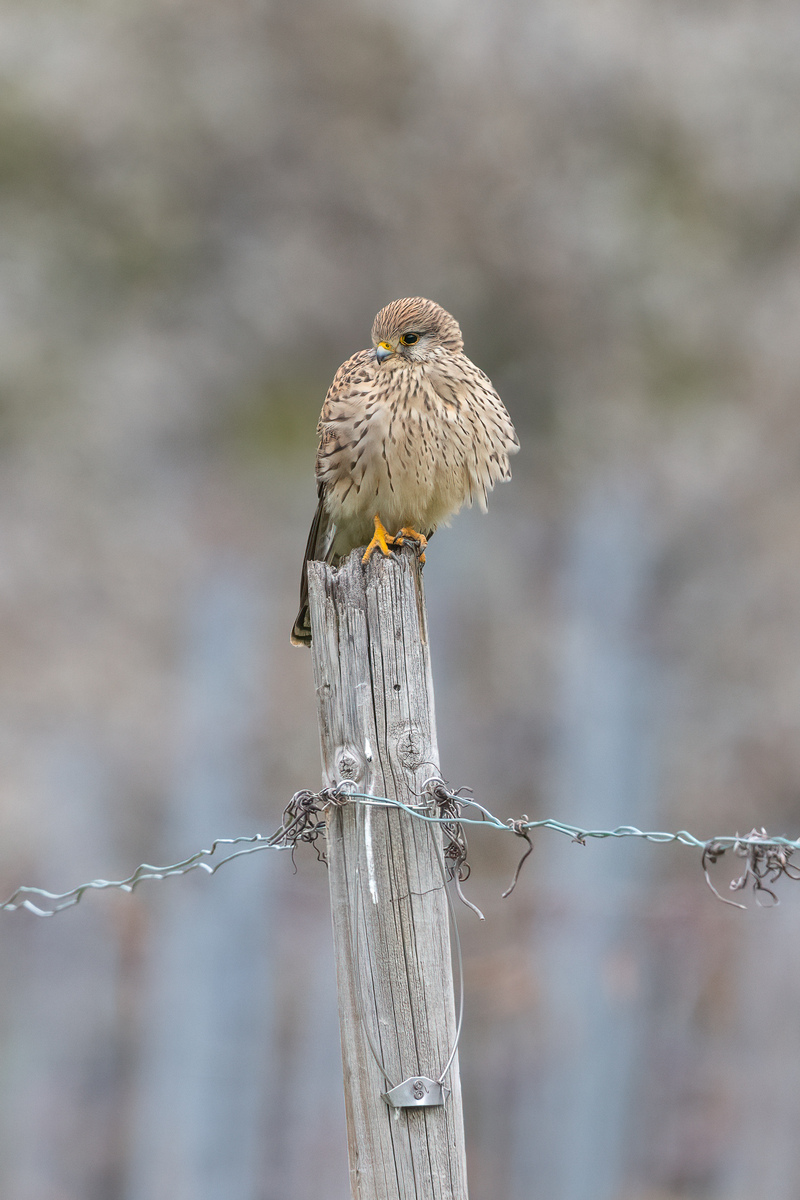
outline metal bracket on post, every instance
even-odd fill
[[[435,1107],[444,1105],[450,1094],[451,1090],[441,1083],[424,1076],[414,1076],[404,1081],[385,1093],[381,1093],[383,1099],[391,1108],[402,1108]]]

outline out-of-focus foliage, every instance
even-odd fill
[[[338,362],[367,343],[374,311],[398,295],[431,295],[460,319],[469,355],[493,377],[520,430],[524,448],[485,520],[468,513],[434,539],[426,568],[443,770],[505,814],[688,828],[702,837],[760,827],[795,835],[800,814],[800,421],[800,121],[800,22],[790,0],[726,4],[641,0],[413,0],[403,8],[371,0],[7,0],[0,28],[0,880],[64,889],[95,875],[126,875],[141,859],[175,861],[214,837],[273,827],[288,796],[319,778],[309,657],[288,647],[302,549],[315,500],[312,470],[317,412]],[[602,846],[548,851],[544,835],[511,901],[492,904],[513,871],[513,852],[487,840],[474,848],[473,889],[495,932],[466,930],[468,1024],[462,1053],[474,1196],[568,1200],[794,1197],[799,1112],[794,1083],[797,903],[787,891],[778,914],[740,916],[713,902],[688,851]],[[320,1163],[339,1163],[329,1196],[347,1194],[323,874],[307,863],[296,880],[281,859],[271,875],[197,883],[83,907],[38,932],[25,917],[1,925],[13,966],[0,981],[0,1194],[18,1199],[319,1196]]]

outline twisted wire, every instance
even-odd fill
[[[211,845],[176,863],[158,867],[144,862],[124,880],[93,879],[61,894],[31,886],[19,886],[0,906],[0,911],[9,912],[22,908],[38,916],[52,916],[79,903],[87,892],[113,889],[132,893],[144,880],[161,880],[200,869],[212,876],[224,864],[239,857],[269,849],[294,851],[298,840],[314,845],[325,829],[325,810],[328,805],[355,802],[370,806],[398,808],[418,820],[451,827],[454,822],[453,811],[439,813],[423,806],[409,806],[395,799],[356,792],[348,782],[315,792],[298,791],[286,807],[281,827],[271,836],[259,834],[215,839]],[[800,839],[769,835],[763,830],[744,835],[725,835],[702,839],[683,829],[674,832],[643,830],[628,824],[609,829],[586,828],[551,818],[532,820],[527,818],[503,820],[473,798],[451,791],[440,777],[432,776],[422,790],[433,801],[457,806],[457,824],[491,829],[527,839],[530,832],[543,829],[557,832],[582,845],[588,840],[634,838],[657,844],[677,843],[703,852],[703,865],[708,880],[706,862],[715,863],[728,849],[748,861],[742,878],[730,886],[737,891],[748,881],[774,899],[774,895],[760,880],[774,880],[780,875],[798,879],[797,867],[788,861],[792,853],[800,850]],[[220,848],[229,846],[241,847],[210,863]],[[49,902],[46,907],[34,901],[33,897]],[[476,816],[465,815],[465,810],[476,812]],[[325,858],[317,846],[318,857]]]

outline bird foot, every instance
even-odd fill
[[[375,550],[379,549],[385,558],[391,554],[390,544],[393,546],[397,544],[395,539],[390,536],[377,515],[374,516],[374,525],[375,529],[374,534],[362,557],[362,563],[366,564],[370,559]]]
[[[394,545],[399,546],[403,544],[405,538],[408,538],[416,542],[419,553],[419,562],[425,563],[425,550],[429,540],[422,534],[411,527],[403,527],[398,535],[393,540]]]

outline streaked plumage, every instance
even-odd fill
[[[510,478],[509,456],[520,448],[510,417],[487,376],[465,356],[460,328],[453,317],[433,301],[415,297],[395,301],[377,313],[372,330],[373,348],[356,353],[339,368],[328,391],[318,426],[319,444],[316,462],[319,504],[311,528],[303,565],[300,610],[291,636],[294,644],[311,644],[307,599],[307,560],[337,562],[355,548],[369,544],[376,515],[391,536],[408,526],[427,536],[474,499],[486,512],[488,494],[498,480]]]

